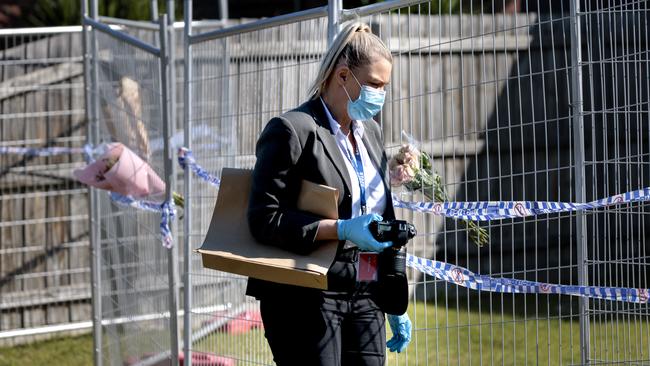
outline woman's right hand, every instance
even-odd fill
[[[367,214],[352,219],[344,220],[337,220],[336,224],[338,240],[349,240],[358,246],[361,251],[381,252],[385,249],[392,246],[392,242],[378,242],[373,236],[369,229],[369,224],[374,221],[382,221],[382,216],[375,214]]]

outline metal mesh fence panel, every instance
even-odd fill
[[[461,11],[441,6],[437,9],[425,3],[394,10],[379,17],[380,32],[397,56],[393,75],[394,83],[386,112],[387,144],[408,143],[399,135],[403,130],[414,137],[433,158],[433,170],[439,174],[450,200],[465,201],[545,200],[570,202],[573,197],[570,183],[572,173],[569,148],[560,141],[571,135],[567,97],[559,100],[568,89],[567,63],[571,60],[567,49],[555,46],[555,38],[540,36],[553,28],[559,37],[568,36],[568,13],[545,19],[534,13],[506,13],[485,9],[477,2],[459,5]],[[534,364],[578,362],[579,338],[571,326],[577,318],[570,298],[532,295],[484,294],[414,273],[413,280],[414,347],[404,356],[397,357],[394,363],[461,364]],[[488,242],[480,249],[467,224],[457,220],[441,219],[403,212],[419,224],[423,235],[409,247],[415,254],[465,267],[475,272],[492,276],[556,283],[575,283],[570,259],[575,246],[569,215],[498,221],[479,225],[487,234]],[[412,199],[426,199],[436,193],[425,190]],[[560,108],[546,108],[553,103]],[[554,94],[560,97],[548,101]]]
[[[161,244],[159,229],[161,215],[118,205],[102,192],[98,204],[100,211],[99,225],[101,240],[100,246],[101,266],[99,284],[101,288],[101,318],[103,333],[102,356],[106,364],[132,363],[151,355],[168,352],[170,348],[169,319],[169,285],[167,251]],[[98,81],[95,89],[99,102],[98,123],[101,129],[100,138],[103,142],[121,142],[147,162],[160,177],[164,177],[164,138],[162,128],[162,106],[159,57],[143,51],[111,36],[97,32],[97,63]]]
[[[389,153],[395,154],[401,144],[413,141],[433,158],[433,172],[441,177],[443,193],[455,201],[580,201],[583,192],[587,201],[647,186],[648,178],[640,167],[647,157],[647,85],[641,83],[646,79],[645,6],[637,2],[626,7],[593,5],[573,16],[571,6],[544,1],[485,2],[471,1],[445,3],[407,1],[355,9],[343,15],[359,14],[386,43],[394,56],[392,82],[387,91],[387,102],[380,116]],[[609,362],[645,362],[648,340],[647,306],[607,301],[585,301],[582,310],[578,299],[562,295],[480,293],[414,272],[410,273],[412,292],[411,316],[415,327],[413,343],[405,355],[390,355],[388,364],[571,364]],[[461,221],[402,211],[400,216],[416,223],[421,235],[407,247],[412,254],[459,265],[489,276],[562,284],[634,287],[647,288],[643,204],[579,215],[564,213],[478,224],[488,243],[480,248],[474,235],[477,229]],[[215,173],[223,166],[252,167],[253,144],[265,121],[303,101],[306,87],[315,75],[318,55],[325,49],[324,31],[310,67],[298,75],[280,64],[272,55],[258,59],[251,51],[234,70],[238,42],[248,41],[259,54],[276,46],[274,38],[254,38],[264,30],[194,44],[192,85],[194,98],[192,125],[214,118],[213,131],[193,128],[196,156]],[[436,193],[432,188],[415,192],[397,191],[406,200],[432,200]],[[578,66],[584,70],[582,81],[583,99],[576,99],[574,80]],[[309,47],[294,41],[300,47],[284,49],[284,60],[292,60]],[[206,74],[203,56],[206,48],[212,47],[213,72]],[[211,151],[197,152],[212,143],[222,156],[210,162]],[[577,179],[578,157],[585,156],[585,175]],[[215,198],[196,220],[208,221]],[[190,236],[201,238],[208,226],[192,225],[201,231]],[[584,56],[578,60],[571,49],[579,46]],[[287,69],[294,82],[277,77]],[[576,144],[576,134],[584,133],[584,144]],[[198,181],[192,190],[203,189],[213,190]],[[302,35],[302,31],[284,32],[284,37]],[[213,137],[201,143],[202,136],[220,136],[216,144]],[[573,27],[576,22],[583,24],[579,35]],[[610,137],[608,131],[618,131],[620,138]],[[580,335],[580,321],[589,333]],[[579,127],[580,117],[584,119],[584,132]],[[586,221],[585,232],[577,230]],[[281,89],[273,88],[280,79]]]
[[[0,344],[12,344],[32,341],[57,330],[88,329],[90,317],[90,287],[88,261],[87,193],[83,186],[71,178],[72,170],[83,165],[83,154],[75,153],[51,156],[4,152],[0,154]],[[84,119],[81,38],[80,27],[61,27],[44,29],[19,29],[3,30],[0,34],[0,149],[26,148],[35,150],[51,147],[79,149],[84,146],[86,126]]]
[[[583,110],[585,147],[585,192],[588,200],[600,196],[607,196],[649,185],[650,129],[649,121],[650,65],[648,61],[648,26],[650,15],[647,2],[637,1],[622,2],[600,1],[585,4],[579,17],[583,30],[581,71],[583,75],[584,106]],[[589,282],[599,286],[620,286],[638,288],[650,288],[650,248],[645,230],[650,224],[648,204],[633,204],[586,215],[588,249],[586,259]],[[594,364],[622,363],[629,364],[650,364],[650,309],[648,304],[633,304],[593,300],[589,302],[588,311],[590,321],[589,342],[589,360]]]
[[[440,176],[443,185],[439,187],[451,201],[490,201],[527,200],[572,201],[572,187],[556,183],[571,182],[572,172],[569,147],[559,144],[562,137],[568,138],[571,133],[567,99],[550,101],[545,100],[568,89],[567,63],[571,61],[568,49],[555,46],[555,39],[546,36],[551,29],[561,32],[568,14],[543,19],[539,14],[527,12],[508,14],[490,9],[483,4],[463,1],[456,9],[425,2],[370,15],[364,19],[374,26],[394,54],[393,85],[388,91],[388,101],[382,117],[388,148],[409,142],[401,131],[413,137],[433,159],[433,172]],[[578,362],[579,338],[573,330],[572,320],[577,320],[570,298],[533,295],[483,294],[414,272],[412,276],[413,300],[410,310],[414,323],[414,342],[406,355],[391,356],[390,364],[546,364]],[[480,223],[488,242],[481,248],[470,226],[463,221],[437,218],[403,210],[402,215],[418,225],[420,236],[407,247],[414,254],[465,267],[479,274],[554,283],[571,283],[575,281],[570,260],[575,240],[571,235],[571,216],[561,215]],[[436,200],[436,189],[427,188],[415,193],[406,191],[398,192],[410,200]],[[565,109],[549,108],[552,103]],[[564,35],[568,36],[568,23]]]
[[[500,201],[588,201],[650,186],[648,169],[648,75],[647,6],[645,2],[611,3],[604,0],[588,2],[517,1],[465,1],[398,1],[381,3],[342,12],[342,19],[361,17],[385,42],[393,54],[393,69],[384,109],[377,118],[383,128],[387,152],[395,155],[402,144],[410,142],[430,155],[441,185],[410,192],[402,188],[394,191],[403,200]],[[406,353],[388,355],[388,364],[491,364],[645,364],[649,360],[650,330],[648,305],[585,299],[555,294],[511,294],[478,292],[410,270],[411,298],[409,312],[414,325],[413,340]],[[256,138],[268,119],[302,103],[327,45],[327,18],[316,10],[308,16],[284,18],[192,39],[182,47],[191,47],[188,108],[184,134],[198,164],[218,176],[223,167],[252,168]],[[399,216],[415,223],[420,235],[407,246],[408,253],[449,263],[492,277],[560,284],[647,288],[648,245],[645,238],[647,204],[637,202],[583,213],[559,213],[473,224],[400,209]],[[159,215],[119,207],[101,195],[102,321],[105,338],[102,350],[106,361],[127,363],[169,350],[167,257],[158,237]],[[98,93],[103,140],[123,142],[141,155],[162,176],[164,143],[179,146],[180,135],[165,142],[162,135],[158,58],[100,33]],[[193,255],[187,276],[192,296],[184,314],[190,317],[189,348],[193,353],[213,355],[240,364],[272,364],[255,301],[245,296],[246,278],[202,268],[200,255]],[[177,246],[186,238],[190,248],[199,247],[207,231],[218,191],[194,176],[187,190],[188,231],[177,236]],[[124,93],[125,85],[136,85],[139,107],[135,109]]]
[[[192,89],[190,129],[191,147],[198,163],[209,171],[218,175],[223,167],[252,168],[255,160],[255,141],[264,124],[272,117],[297,106],[306,98],[306,85],[316,73],[320,56],[325,49],[327,38],[327,19],[322,17],[289,23],[199,42],[192,46],[192,77],[188,87]],[[192,287],[192,352],[209,353],[236,360],[238,364],[272,364],[272,358],[264,337],[256,302],[245,296],[246,278],[203,268],[199,254],[192,257],[191,283]],[[199,247],[208,228],[216,200],[217,189],[194,177],[191,184],[189,197],[192,207],[192,219],[189,236],[192,247]]]
[[[389,150],[408,141],[401,132],[409,133],[433,159],[433,170],[439,174],[449,198],[458,201],[579,201],[575,157],[585,153],[586,202],[648,186],[648,174],[641,168],[647,157],[647,39],[644,32],[647,20],[646,3],[633,2],[629,6],[590,4],[584,13],[572,17],[570,5],[547,2],[465,2],[446,6],[430,1],[371,14],[363,18],[385,41],[394,55],[392,82],[381,117]],[[648,362],[648,306],[608,301],[588,301],[582,313],[577,299],[561,295],[483,294],[413,272],[413,302],[410,311],[414,320],[414,341],[406,355],[391,357],[390,364],[582,364]],[[581,219],[574,214],[558,214],[482,223],[490,242],[480,249],[463,221],[434,218],[405,211],[401,214],[416,223],[422,235],[407,247],[411,253],[462,266],[480,274],[552,283],[647,288],[647,244],[644,238],[647,203],[586,214],[587,225],[582,242],[576,231]],[[582,67],[584,100],[572,100],[572,85],[577,67]],[[575,145],[576,117],[584,117],[585,145]],[[401,193],[410,200],[432,200],[436,190]],[[583,24],[577,44],[571,44],[572,20]],[[587,315],[587,337],[580,338],[580,314]],[[570,50],[581,47],[585,61],[579,64]],[[588,274],[585,283],[579,280],[580,269]],[[587,257],[579,259],[583,244]],[[506,14],[509,5],[519,12]],[[584,103],[584,113],[575,108]]]

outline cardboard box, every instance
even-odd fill
[[[280,283],[323,289],[327,289],[327,272],[335,258],[338,242],[334,241],[325,242],[307,257],[269,245],[261,244],[255,240],[249,230],[247,212],[251,182],[251,170],[223,168],[218,196],[208,232],[202,245],[197,251],[201,254],[204,267]],[[338,193],[336,189],[308,182],[303,182],[298,202],[299,209],[327,218],[337,219],[338,211],[337,207]]]

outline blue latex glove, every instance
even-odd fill
[[[373,236],[368,227],[372,221],[382,221],[382,216],[375,214],[367,214],[352,219],[344,220],[337,220],[336,224],[337,228],[337,235],[339,240],[349,240],[358,246],[361,251],[381,252],[385,249],[392,246],[392,242],[378,242]]]
[[[390,327],[393,334],[392,338],[388,340],[386,345],[390,350],[390,352],[396,352],[400,353],[405,350],[411,339],[412,324],[407,314],[399,315],[401,316],[387,314],[387,316]]]

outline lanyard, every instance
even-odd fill
[[[354,154],[354,160],[348,148],[349,141],[346,136],[346,156],[355,170],[358,179],[360,191],[360,196],[361,214],[365,215],[367,211],[366,196],[365,178],[359,144],[353,133],[353,137],[357,143],[357,148]]]

